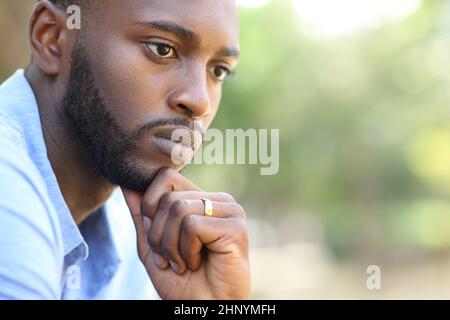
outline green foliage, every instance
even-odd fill
[[[225,190],[235,195],[247,208],[249,217],[261,217],[274,224],[287,213],[295,212],[300,218],[307,213],[317,216],[325,228],[327,244],[341,254],[361,249],[368,244],[376,246],[402,245],[440,248],[449,246],[448,228],[438,227],[450,225],[444,213],[449,206],[450,176],[450,136],[448,128],[449,109],[450,31],[445,13],[450,10],[445,1],[425,1],[417,12],[407,18],[387,22],[378,29],[359,31],[349,35],[332,38],[320,38],[309,35],[297,26],[297,19],[288,0],[274,0],[264,7],[253,9],[240,9],[242,58],[235,77],[225,84],[222,106],[213,128],[280,128],[280,170],[277,176],[261,176],[257,166],[194,166],[186,170],[186,174],[204,189]],[[2,80],[18,66],[27,63],[26,22],[33,1],[11,1],[0,1],[0,73]],[[10,31],[17,30],[17,36]]]

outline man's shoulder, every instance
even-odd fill
[[[20,128],[4,114],[0,114],[0,223],[2,231],[0,235],[0,299],[5,298],[19,299],[60,298],[60,279],[62,267],[63,251],[59,221],[55,210],[50,199],[42,176],[34,163],[29,156],[24,138]]]
[[[28,153],[26,142],[23,133],[22,128],[0,110],[0,215],[4,218],[5,212],[15,215],[22,220],[32,224],[44,234],[53,240],[57,237],[58,221],[56,213],[52,203],[43,177]]]
[[[8,149],[12,149],[12,151],[17,151],[21,150],[26,152],[24,141],[24,137],[22,128],[12,119],[5,113],[0,108],[0,150]],[[5,156],[9,155],[4,152],[0,152],[0,156]]]
[[[43,299],[47,298],[56,299],[60,297],[60,286],[63,258],[63,247],[61,229],[57,213],[53,205],[43,176],[37,165],[33,160],[28,147],[25,130],[31,129],[18,122],[19,116],[27,117],[18,108],[27,102],[21,100],[20,92],[16,92],[3,84],[0,89],[0,224],[1,228],[0,237],[0,299]]]
[[[31,159],[27,149],[26,143],[22,129],[15,121],[11,119],[0,110],[0,176],[4,175],[6,171],[15,171],[26,176],[28,181],[39,185],[37,190],[41,191],[45,186],[37,168]],[[10,181],[11,187],[14,187],[14,181]]]

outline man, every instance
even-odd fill
[[[179,173],[184,166],[174,163],[172,155],[175,147],[196,148],[171,139],[175,130],[184,129],[191,133],[206,130],[217,113],[223,81],[238,62],[238,24],[234,0],[112,0],[106,1],[84,0],[40,0],[35,7],[28,27],[33,59],[25,71],[19,70],[0,87],[0,299],[117,298],[152,298],[152,285],[162,299],[247,299],[250,295],[250,280],[248,256],[248,234],[243,210],[229,194],[204,192]],[[69,29],[67,7],[72,4],[81,8],[81,28]],[[125,198],[128,210],[117,209]],[[138,239],[135,247],[134,230]]]

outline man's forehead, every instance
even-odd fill
[[[237,9],[235,0],[129,0],[125,1],[121,0],[111,0],[103,4],[105,14],[109,15],[111,19],[119,19],[117,23],[127,25],[137,23],[156,21],[163,21],[172,22],[182,26],[200,36],[203,39],[209,37],[225,39],[236,43],[229,43],[238,46],[238,41],[239,27],[238,20]]]

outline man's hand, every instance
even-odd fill
[[[165,168],[160,170],[145,194],[123,189],[124,196],[132,215],[137,234],[137,244],[139,257],[144,265],[160,297],[165,299],[250,299],[250,275],[248,255],[248,233],[245,213],[241,206],[229,195],[224,193],[207,193],[202,191],[175,170]],[[204,216],[204,204],[202,198],[210,199],[213,203],[214,217]]]

